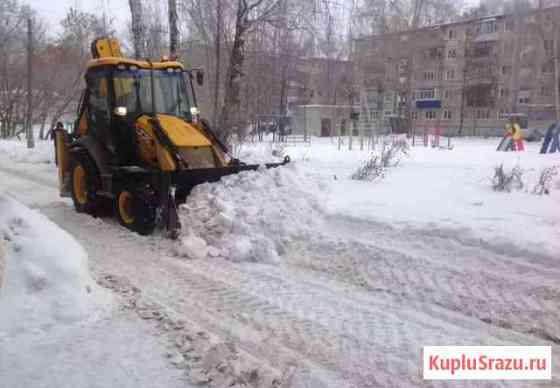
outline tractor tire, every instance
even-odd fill
[[[116,192],[114,202],[115,213],[121,225],[141,235],[148,235],[152,234],[156,226],[156,207],[154,197],[147,187],[137,186],[131,185],[122,185]]]
[[[70,182],[71,194],[74,205],[77,212],[95,215],[102,199],[97,194],[100,180],[95,165],[87,155],[81,154],[74,155],[70,162]]]

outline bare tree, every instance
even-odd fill
[[[221,56],[222,27],[223,19],[222,4],[222,0],[217,0],[216,9],[216,24],[215,47],[215,61],[216,59],[215,70],[214,101],[213,105],[214,125],[216,126],[216,121],[218,116],[220,93],[219,95],[220,87]]]
[[[133,45],[134,53],[135,58],[141,58],[144,54],[145,25],[144,24],[142,4],[141,0],[129,0],[129,5],[131,13],[131,28]]]
[[[241,107],[241,87],[240,82],[244,74],[243,69],[245,57],[245,45],[246,35],[255,24],[271,17],[277,9],[279,1],[255,0],[251,2],[247,0],[238,0],[235,21],[235,31],[225,83],[225,94],[220,117],[218,132],[221,137],[225,139],[230,135],[233,127],[242,125],[241,118],[239,114]]]
[[[24,63],[24,46],[25,40],[18,38],[24,35],[24,23],[27,10],[22,7],[16,0],[8,0],[0,3],[0,19],[3,21],[0,24],[0,59],[1,63],[0,76],[0,131],[3,138],[14,136],[16,132],[16,126],[22,124],[23,120],[24,87],[26,78]]]
[[[169,27],[169,50],[171,58],[177,56],[179,40],[179,32],[177,24],[177,17],[178,19],[177,10],[177,0],[168,0],[168,5]]]

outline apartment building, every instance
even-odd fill
[[[382,131],[388,116],[395,114],[410,118],[414,128],[441,128],[444,132],[483,135],[502,134],[506,114],[521,113],[527,115],[530,128],[544,128],[556,119],[558,107],[558,46],[560,35],[560,6],[539,11],[535,10],[426,27],[417,30],[358,38],[354,44],[356,73],[361,87],[361,123],[367,131]]]

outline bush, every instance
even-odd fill
[[[495,167],[494,176],[492,182],[492,186],[494,191],[505,192],[510,192],[515,189],[516,190],[522,190],[524,186],[523,177],[524,171],[519,166],[515,166],[514,168],[509,171],[505,171],[503,164]]]
[[[550,166],[552,167],[547,167],[542,170],[540,174],[538,182],[533,189],[532,193],[537,195],[550,194],[551,188],[553,181],[554,177],[558,175],[560,171],[559,166]]]
[[[275,157],[282,158],[285,156],[286,144],[281,142],[276,142],[278,143],[269,143],[269,146],[270,154]]]
[[[361,180],[372,181],[378,178],[384,178],[387,169],[398,165],[402,156],[408,156],[409,152],[409,143],[404,139],[400,139],[393,142],[383,142],[379,151],[375,150],[372,153],[370,158],[351,175],[351,179],[356,180]]]

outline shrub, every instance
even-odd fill
[[[550,166],[552,167],[547,167],[543,169],[540,173],[538,182],[533,189],[532,193],[537,195],[550,194],[551,188],[553,181],[554,177],[558,175],[560,171],[559,166]]]
[[[402,156],[408,156],[409,152],[409,144],[404,138],[393,142],[383,142],[379,151],[375,150],[371,154],[370,158],[351,175],[351,179],[356,180],[361,180],[372,181],[378,178],[384,178],[387,169],[398,165]]]
[[[521,169],[520,166],[516,166],[509,171],[505,171],[503,164],[502,164],[494,168],[494,176],[492,180],[492,186],[494,191],[505,192],[510,192],[515,189],[515,190],[519,190],[523,189],[524,185],[523,178],[524,170]]]

